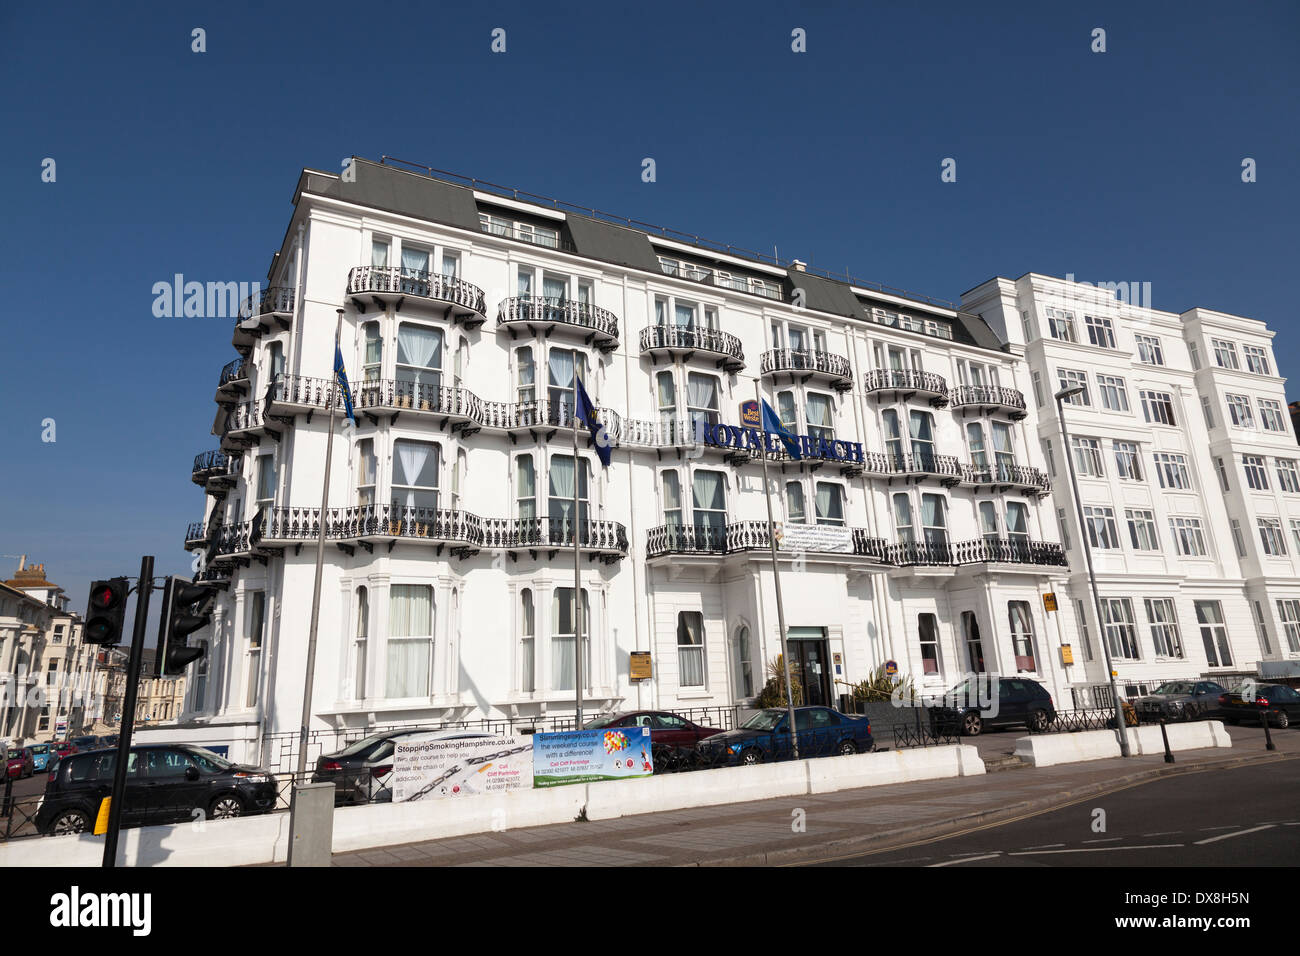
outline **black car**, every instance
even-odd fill
[[[941,705],[931,708],[930,717],[932,729],[937,733],[959,733],[965,736],[976,736],[984,730],[1022,725],[1033,731],[1042,731],[1057,717],[1051,695],[1042,685],[1032,679],[1018,678],[997,678],[997,701],[992,700],[992,690],[987,681],[967,680],[945,694]]]
[[[751,765],[773,760],[789,759],[792,755],[788,710],[775,708],[758,711],[736,729],[716,734],[701,740],[697,746],[697,760],[704,766]],[[868,718],[848,715],[827,707],[806,706],[794,708],[800,758],[873,752],[874,744]]]
[[[1272,684],[1242,685],[1218,698],[1220,714],[1225,723],[1260,726],[1262,715],[1266,713],[1269,725],[1273,727],[1286,728],[1294,721],[1300,720],[1300,692],[1286,685]]]
[[[149,826],[211,818],[220,819],[270,811],[276,807],[277,781],[267,770],[233,763],[210,751],[192,745],[143,745],[131,748],[122,811],[122,826]],[[35,822],[38,830],[47,835],[73,834],[91,830],[103,800],[111,795],[117,751],[99,750],[65,756],[50,774]]]
[[[438,739],[455,739],[471,737],[491,737],[496,735],[483,732],[460,729],[404,728],[378,733],[360,740],[339,751],[319,758],[311,779],[313,783],[333,783],[336,788],[335,806],[392,801],[390,782],[396,743],[415,734]]]
[[[1219,709],[1218,698],[1226,693],[1226,689],[1213,681],[1201,680],[1165,681],[1150,694],[1139,698],[1133,704],[1139,718],[1151,721],[1159,719],[1186,721],[1214,715]]]

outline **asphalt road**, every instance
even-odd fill
[[[813,861],[798,865],[952,867],[1130,867],[1292,866],[1300,847],[1300,758],[1281,758],[1269,762],[1169,777],[1087,797],[1070,805],[948,836],[860,854]]]

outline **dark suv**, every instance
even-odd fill
[[[1050,693],[1040,684],[1030,678],[997,678],[997,701],[988,700],[985,707],[979,695],[980,686],[969,680],[947,692],[941,704],[930,710],[931,727],[937,732],[950,733],[956,731],[965,736],[976,736],[984,730],[1022,725],[1033,731],[1042,731],[1055,719],[1056,714]],[[981,680],[986,697],[992,698],[989,681]]]
[[[150,826],[208,818],[220,819],[273,810],[276,804],[277,782],[269,772],[258,768],[233,764],[212,752],[192,745],[144,745],[131,748],[123,805],[122,826]],[[35,820],[38,831],[47,835],[72,834],[90,830],[103,800],[111,795],[117,750],[99,750],[73,754],[62,759],[50,774]]]

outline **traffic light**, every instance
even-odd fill
[[[187,646],[186,640],[189,634],[201,629],[209,624],[210,602],[217,592],[215,587],[195,584],[176,576],[170,576],[166,582],[160,619],[159,650],[154,666],[155,677],[180,675],[187,666],[204,654],[204,648]]]
[[[124,613],[129,589],[125,576],[111,579],[94,581],[91,586],[85,625],[83,629],[83,641],[88,644],[113,645],[120,643],[123,636]]]

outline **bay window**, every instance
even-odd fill
[[[702,614],[698,612],[679,612],[677,633],[679,678],[678,683],[679,688],[705,687],[704,634]]]
[[[1008,614],[1013,651],[1018,672],[1036,672],[1036,659],[1034,637],[1029,603],[1025,601],[1009,601],[1008,606]]]
[[[548,515],[550,530],[550,542],[572,544],[574,527],[574,497],[575,463],[573,456],[553,455],[550,461]],[[578,482],[578,513],[576,517],[585,539],[589,515],[589,464],[586,459],[579,458],[580,466],[577,470]]]
[[[712,551],[725,547],[726,507],[725,480],[722,472],[696,470],[693,475],[693,522],[696,534]]]
[[[837,484],[826,482],[817,482],[815,491],[816,523],[820,525],[832,525],[841,526],[845,525],[844,510],[844,489]]]
[[[554,588],[552,606],[551,663],[551,688],[557,691],[572,691],[575,687],[575,672],[576,668],[575,641],[577,622],[574,611],[574,588]],[[581,591],[581,609],[583,641],[583,676],[584,690],[589,690],[592,684],[590,661],[590,607],[588,590],[584,587]]]
[[[390,586],[388,637],[386,644],[386,680],[385,697],[398,699],[430,696],[433,656],[433,588],[426,585],[397,585]]]
[[[391,503],[395,514],[416,509],[432,511],[438,509],[438,501],[441,447],[429,442],[399,439],[394,442]]]

